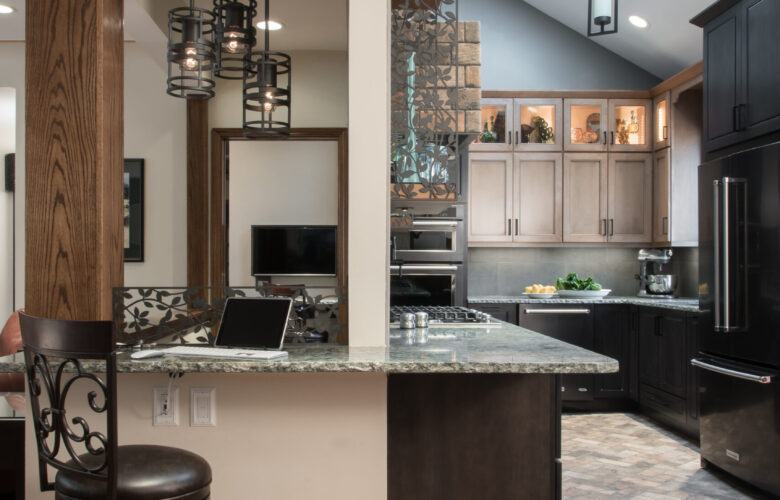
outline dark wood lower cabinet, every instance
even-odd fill
[[[518,324],[518,305],[511,303],[475,303],[467,305],[468,307],[489,314],[499,320],[516,325]]]
[[[633,375],[632,368],[636,366],[636,333],[632,315],[634,307],[618,304],[612,305],[594,305],[594,350],[599,353],[617,359],[620,365],[619,373],[593,375],[594,381],[594,398],[632,398],[632,391]]]
[[[24,470],[25,457],[24,436],[25,423],[23,419],[0,419],[0,443],[2,443],[2,452],[0,452],[0,500],[25,499]]]
[[[555,499],[561,497],[560,426],[560,399],[558,395],[556,376],[527,374],[390,374],[388,380],[388,500],[497,499]]]

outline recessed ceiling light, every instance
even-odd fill
[[[9,6],[0,4],[0,14],[10,14],[14,12],[16,10],[15,9]]]
[[[283,26],[282,24],[272,20],[268,20],[269,30],[271,31],[280,30]],[[265,21],[261,21],[257,23],[257,28],[263,30],[265,30]]]
[[[649,24],[645,19],[639,16],[633,15],[629,17],[629,22],[635,26],[639,28],[646,28],[650,25]]]

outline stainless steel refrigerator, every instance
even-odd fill
[[[780,494],[780,141],[704,164],[699,167],[699,241],[700,353],[691,363],[699,367],[700,425],[701,452],[704,466],[713,465],[773,494]]]

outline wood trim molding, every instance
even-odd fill
[[[610,99],[645,99],[651,97],[650,91],[644,90],[584,90],[562,91],[513,91],[491,90],[482,90],[482,98],[587,98]]]
[[[211,151],[210,174],[211,183],[210,196],[209,240],[204,238],[201,243],[203,247],[199,251],[210,252],[209,263],[211,286],[228,286],[227,271],[227,238],[226,215],[225,154],[228,141],[255,140],[259,141],[278,140],[271,138],[244,138],[242,129],[234,128],[216,128],[211,131]],[[338,141],[338,177],[337,262],[338,260],[337,281],[338,286],[346,288],[348,284],[348,158],[347,128],[297,128],[291,130],[289,141]],[[339,319],[342,324],[347,325],[347,308],[346,304],[339,309]],[[339,336],[338,341],[342,344],[348,343],[348,333],[345,329]]]
[[[703,73],[703,62],[700,61],[674,75],[651,89],[650,92],[654,98],[655,97],[661,94],[702,75]]]
[[[208,102],[204,100],[187,100],[187,161],[187,287],[208,285],[208,244],[202,242],[208,242],[208,131]]]

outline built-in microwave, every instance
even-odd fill
[[[407,264],[390,266],[390,306],[461,306],[465,304],[465,275],[462,264]]]
[[[401,210],[394,210],[392,215],[393,219],[391,226],[391,260],[393,264],[402,263],[455,262],[461,263],[464,261],[466,244],[463,218],[461,213],[462,206],[454,205],[433,213],[412,213]]]

